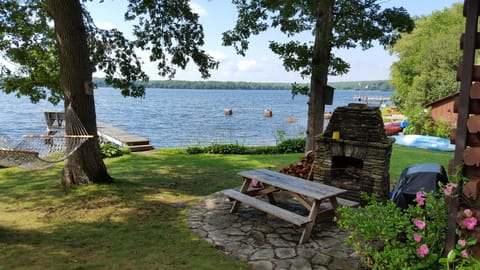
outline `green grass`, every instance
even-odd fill
[[[450,152],[432,151],[412,148],[396,145],[394,145],[391,157],[390,172],[391,184],[395,183],[399,178],[403,169],[407,167],[415,164],[428,163],[437,163],[443,165],[448,172],[448,164],[450,160],[454,158],[454,153]]]
[[[75,187],[65,194],[60,184],[62,164],[40,171],[25,171],[13,168],[0,170],[0,269],[247,269],[246,264],[233,260],[193,234],[185,224],[185,217],[189,206],[205,196],[220,190],[241,185],[241,179],[236,175],[239,171],[257,168],[268,168],[276,170],[298,160],[301,154],[255,155],[189,155],[181,150],[161,150],[155,154],[133,154],[106,160],[109,172],[115,180],[114,185],[95,185]],[[391,167],[392,180],[397,179],[404,167],[417,163],[436,162],[446,166],[453,153],[430,152],[395,146],[392,156]]]

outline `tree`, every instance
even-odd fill
[[[457,3],[450,8],[435,12],[428,16],[423,16],[416,19],[416,27],[411,33],[403,35],[391,49],[391,53],[398,54],[399,60],[392,65],[392,82],[397,88],[397,92],[394,97],[394,103],[410,117],[417,111],[423,111],[423,105],[458,91],[459,85],[456,79],[456,70],[462,59],[462,52],[459,48],[460,35],[464,32],[465,20],[462,14],[464,5]]]
[[[197,65],[203,77],[209,77],[209,70],[217,67],[218,63],[201,49],[204,42],[203,28],[198,22],[198,15],[192,12],[187,0],[152,1],[142,0],[129,0],[128,9],[125,14],[125,19],[136,23],[133,29],[134,39],[129,41],[118,29],[106,30],[98,29],[86,9],[79,0],[31,0],[27,1],[11,0],[1,0],[0,5],[0,35],[1,39],[0,48],[3,58],[16,65],[1,64],[0,75],[4,80],[0,87],[7,93],[29,96],[33,103],[46,98],[53,103],[57,103],[64,99],[65,107],[70,106],[74,108],[84,126],[90,134],[97,135],[94,96],[87,93],[92,84],[92,72],[100,70],[106,74],[106,82],[119,89],[124,96],[144,97],[144,86],[135,83],[139,81],[147,81],[148,77],[141,67],[141,60],[135,53],[136,48],[150,51],[150,61],[158,61],[159,75],[173,77],[175,73],[175,67],[185,68],[190,59]],[[99,143],[95,140],[90,140],[81,147],[65,162],[62,182],[66,185],[84,184],[88,182],[101,183],[108,183],[112,181],[101,158]],[[68,134],[72,128],[67,118],[66,129]]]
[[[266,0],[232,0],[239,12],[237,22],[233,29],[223,34],[223,44],[227,46],[233,46],[239,54],[244,56],[249,44],[248,39],[253,35],[257,35],[271,28],[276,28],[291,38],[298,34],[312,33],[314,39],[310,42],[291,41],[284,43],[271,41],[269,46],[272,51],[280,56],[287,71],[297,71],[304,77],[310,77],[310,87],[304,88],[294,84],[292,88],[293,94],[303,93],[309,96],[306,151],[314,149],[314,137],[323,132],[324,98],[323,94],[328,80],[328,75],[340,75],[348,73],[349,65],[331,52],[333,48],[353,48],[359,46],[365,49],[372,47],[374,39],[384,46],[390,46],[396,41],[401,32],[409,32],[413,27],[413,22],[404,8],[393,8],[381,9],[380,1],[370,0],[360,0],[356,1],[346,0],[286,0],[282,1]]]

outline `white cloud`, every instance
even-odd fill
[[[228,56],[224,53],[220,51],[212,51],[214,50],[206,52],[211,56],[217,61],[221,61],[220,62],[228,58]]]
[[[94,24],[96,25],[96,26],[101,29],[106,30],[110,30],[114,28],[116,28],[114,24],[110,22],[99,22]]]
[[[0,66],[4,66],[8,69],[13,70],[17,70],[18,68],[15,63],[13,63],[2,57],[0,57]]]
[[[199,16],[203,16],[207,15],[207,12],[205,8],[204,8],[199,4],[195,2],[189,2],[190,7],[195,14],[196,12]]]
[[[256,68],[255,67],[257,63],[255,60],[241,60],[237,63],[237,67],[239,71],[243,72],[247,72],[254,68]]]

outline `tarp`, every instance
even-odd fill
[[[396,204],[399,207],[406,209],[408,205],[414,203],[414,200],[418,191],[422,191],[426,192],[438,190],[438,182],[447,183],[448,177],[444,168],[444,167],[439,164],[433,163],[426,163],[424,164],[419,164],[408,167],[404,169],[392,193],[391,198]]]

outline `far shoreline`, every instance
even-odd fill
[[[198,89],[213,90],[217,89],[220,90],[291,90],[293,83],[255,82],[215,81],[197,81],[175,80],[153,80],[139,84],[146,86],[145,88],[176,89],[193,89],[200,90]],[[358,90],[363,91],[367,90],[388,91],[395,91],[395,87],[387,80],[376,80],[374,81],[361,81],[339,82],[330,82],[328,85],[338,90]],[[106,84],[103,78],[94,78],[93,81],[97,87],[111,87],[110,85]],[[300,84],[298,85],[305,86],[309,84]]]

